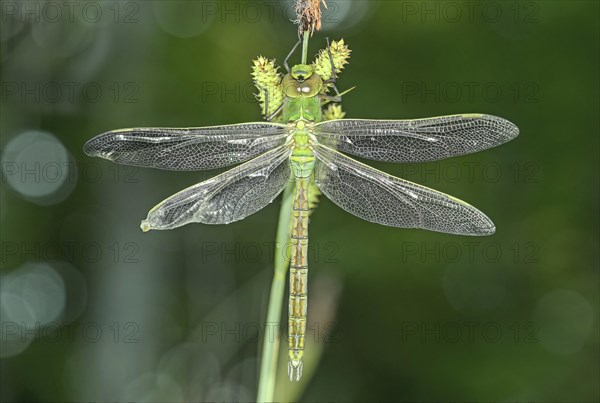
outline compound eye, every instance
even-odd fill
[[[292,68],[291,75],[295,80],[296,80],[300,82],[304,81],[310,78],[313,72],[312,67],[308,65],[296,65]]]

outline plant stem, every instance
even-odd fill
[[[286,278],[290,262],[288,250],[290,242],[291,230],[291,215],[295,185],[294,181],[290,182],[284,191],[278,224],[274,265],[274,275],[271,287],[266,324],[266,329],[263,344],[257,398],[257,402],[273,402],[280,340],[280,325]]]
[[[307,64],[308,40],[309,41],[310,34],[306,31],[303,34],[303,41],[302,54],[302,58],[301,63],[303,64]]]

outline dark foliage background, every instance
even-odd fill
[[[310,306],[308,360],[315,363],[298,386],[289,384],[282,368],[277,394],[279,400],[334,401],[513,401],[596,401],[600,398],[598,329],[599,5],[593,1],[530,1],[438,2],[328,0],[324,30],[310,41],[311,56],[325,45],[325,37],[344,38],[354,52],[338,83],[341,89],[358,86],[343,99],[348,117],[401,119],[471,112],[496,114],[517,123],[522,133],[515,141],[488,151],[431,164],[371,164],[378,168],[464,199],[489,215],[498,227],[493,237],[473,238],[383,227],[359,220],[323,198],[311,221]],[[181,173],[120,167],[84,156],[82,146],[90,137],[113,128],[140,126],[202,126],[260,120],[250,77],[251,60],[260,54],[282,61],[296,40],[290,4],[274,2],[151,1],[87,2],[2,1],[1,118],[2,175],[1,202],[1,292],[2,350],[0,392],[3,401],[156,401],[251,400],[255,397],[259,352],[271,273],[279,200],[244,221],[225,226],[190,225],[173,231],[142,233],[138,225],[150,208],[164,198],[215,173]]]

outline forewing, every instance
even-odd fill
[[[210,179],[188,188],[164,200],[150,211],[146,220],[142,221],[142,229],[146,231],[152,229],[160,230],[175,228],[193,222],[209,224],[225,224],[240,220],[260,210],[273,200],[285,187],[290,180],[291,170],[288,159],[291,152],[287,146],[281,146]]]
[[[382,120],[346,119],[326,121],[316,125],[315,134],[321,143],[344,152],[357,156],[375,160],[391,162],[416,162],[433,161],[480,151],[502,144],[516,137],[520,131],[514,124],[500,117],[482,114],[463,114],[430,118],[409,120]]]
[[[121,164],[181,171],[210,169],[223,167],[246,161],[284,143],[287,135],[287,129],[285,125],[275,123],[264,122],[195,128],[140,128],[113,130],[97,136],[85,143],[84,150],[87,155],[102,157]]]
[[[350,213],[365,220],[393,227],[418,228],[447,233],[466,235],[488,235],[494,233],[495,227],[489,218],[472,206],[456,198],[428,188],[387,174],[347,157],[340,153],[323,145],[317,145],[314,150],[317,159],[315,167],[315,180],[317,185],[324,194],[336,204]]]

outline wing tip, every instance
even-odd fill
[[[97,155],[97,150],[94,146],[95,141],[97,137],[94,137],[86,142],[83,147],[83,149],[84,153],[88,156],[93,157]]]
[[[496,228],[494,224],[491,224],[491,226],[481,227],[477,228],[478,232],[473,235],[482,236],[487,236],[495,234]]]
[[[145,219],[146,220],[142,220],[140,226],[141,229],[144,233],[149,231],[152,229],[153,229],[149,220]]]
[[[502,134],[504,137],[506,142],[512,140],[518,136],[520,132],[518,126],[512,122],[504,118],[498,117],[496,117],[500,122],[504,124],[504,131],[503,129]]]
[[[460,116],[471,118],[477,118],[495,122],[501,124],[502,127],[497,131],[503,138],[504,142],[510,141],[517,137],[520,133],[518,126],[509,120],[505,118],[494,115],[475,113],[470,114],[464,114]]]
[[[466,203],[461,201],[463,203],[467,205],[469,210],[473,213],[471,216],[469,222],[462,226],[462,235],[475,236],[489,236],[494,234],[496,230],[496,227],[492,220],[484,213],[472,206]],[[460,233],[461,231],[457,232]]]
[[[471,235],[480,236],[487,236],[492,235],[496,232],[496,227],[489,217],[483,213],[479,211],[480,219],[478,225],[474,225],[473,231],[472,231]]]
[[[108,137],[109,141],[110,140],[109,136],[113,135],[115,131],[110,131],[97,135],[90,139],[84,144],[83,149],[85,154],[91,157],[99,157],[108,158],[107,154],[104,150],[102,146],[103,143],[106,143]]]

